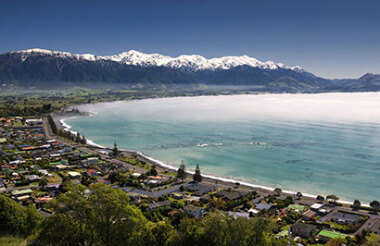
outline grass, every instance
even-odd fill
[[[5,237],[0,237],[0,246],[25,246],[27,245],[27,241],[26,239],[12,236],[3,236]]]
[[[373,243],[375,245],[374,243],[376,243],[380,244],[380,236],[377,235],[373,233],[372,233],[368,236],[367,241],[369,243]]]

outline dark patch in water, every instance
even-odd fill
[[[296,159],[294,160],[288,160],[284,162],[288,164],[293,164],[304,161],[307,161],[309,159]]]
[[[338,173],[342,176],[351,176],[356,175],[354,173],[344,172],[340,172],[342,173]]]
[[[369,156],[364,154],[354,153],[353,156],[358,158],[361,159],[367,160],[371,158]]]

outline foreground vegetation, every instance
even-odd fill
[[[69,185],[68,191],[55,200],[49,203],[49,207],[56,213],[45,219],[41,218],[34,207],[24,208],[8,197],[0,194],[0,226],[2,234],[28,238],[28,243],[32,245],[185,245],[287,245],[287,239],[277,239],[272,235],[273,222],[265,217],[260,217],[248,220],[243,218],[235,219],[219,211],[212,212],[203,218],[198,220],[180,213],[156,223],[149,221],[140,209],[131,203],[127,194],[121,190],[116,190],[109,186],[102,184],[96,184],[88,188],[81,185]]]

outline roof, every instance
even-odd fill
[[[206,193],[216,190],[216,187],[214,186],[201,184],[197,183],[198,184],[192,184],[192,185],[187,187],[188,190],[194,192],[195,195],[200,196]]]
[[[362,216],[360,215],[348,213],[339,212],[335,212],[331,217],[332,220],[338,220],[343,221],[356,222],[360,220]]]
[[[74,171],[71,171],[67,174],[70,176],[80,176],[80,174],[79,173]]]
[[[276,235],[276,236],[281,237],[287,237],[288,235],[288,230],[283,230],[277,234]]]
[[[197,207],[192,205],[188,205],[184,207],[185,210],[193,212],[196,212],[200,210],[204,210],[200,207]]]
[[[149,204],[148,207],[149,209],[153,209],[165,206],[170,206],[171,204],[172,203],[168,200],[160,202],[158,202]]]
[[[308,224],[300,222],[297,222],[291,226],[293,232],[295,231],[293,230],[306,232],[308,233],[312,233],[316,228],[316,226],[311,224]]]
[[[345,234],[333,231],[323,230],[321,231],[320,231],[318,235],[321,236],[327,237],[332,239],[337,238],[345,238],[348,236]]]
[[[90,169],[86,172],[89,174],[92,174],[98,172],[94,169]]]
[[[318,203],[316,203],[310,206],[312,207],[309,208],[317,210],[324,206],[325,205]]]
[[[238,199],[242,196],[239,192],[235,191],[220,191],[222,192],[218,192],[217,195],[219,197],[227,198],[229,200],[234,200]]]
[[[248,218],[249,217],[249,213],[245,212],[235,212],[229,211],[228,214],[229,215],[236,219],[238,217]]]
[[[29,194],[33,192],[31,189],[25,189],[23,190],[14,190],[12,191],[12,195],[17,196],[22,195]]]
[[[317,213],[311,210],[309,210],[305,212],[301,215],[308,217],[309,218],[310,218],[314,217],[316,214]]]
[[[155,180],[159,180],[166,179],[164,177],[160,176],[148,176],[148,179]]]
[[[273,206],[272,204],[264,203],[259,203],[255,205],[255,209],[262,210],[268,210],[274,207]]]

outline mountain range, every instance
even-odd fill
[[[0,55],[0,81],[3,89],[10,86],[18,88],[58,89],[63,87],[78,86],[101,88],[105,88],[117,86],[126,87],[136,87],[153,88],[158,86],[162,87],[189,88],[205,85],[209,87],[238,87],[253,91],[274,92],[315,92],[338,91],[380,91],[380,74],[367,74],[358,79],[331,80],[322,78],[304,70],[299,66],[292,67],[270,61],[263,62],[248,56],[229,56],[208,59],[199,55],[183,55],[176,57],[171,57],[158,54],[145,54],[134,50],[111,56],[98,56],[90,54],[72,54],[67,52],[53,51],[41,49],[30,49],[28,50],[14,51]]]

